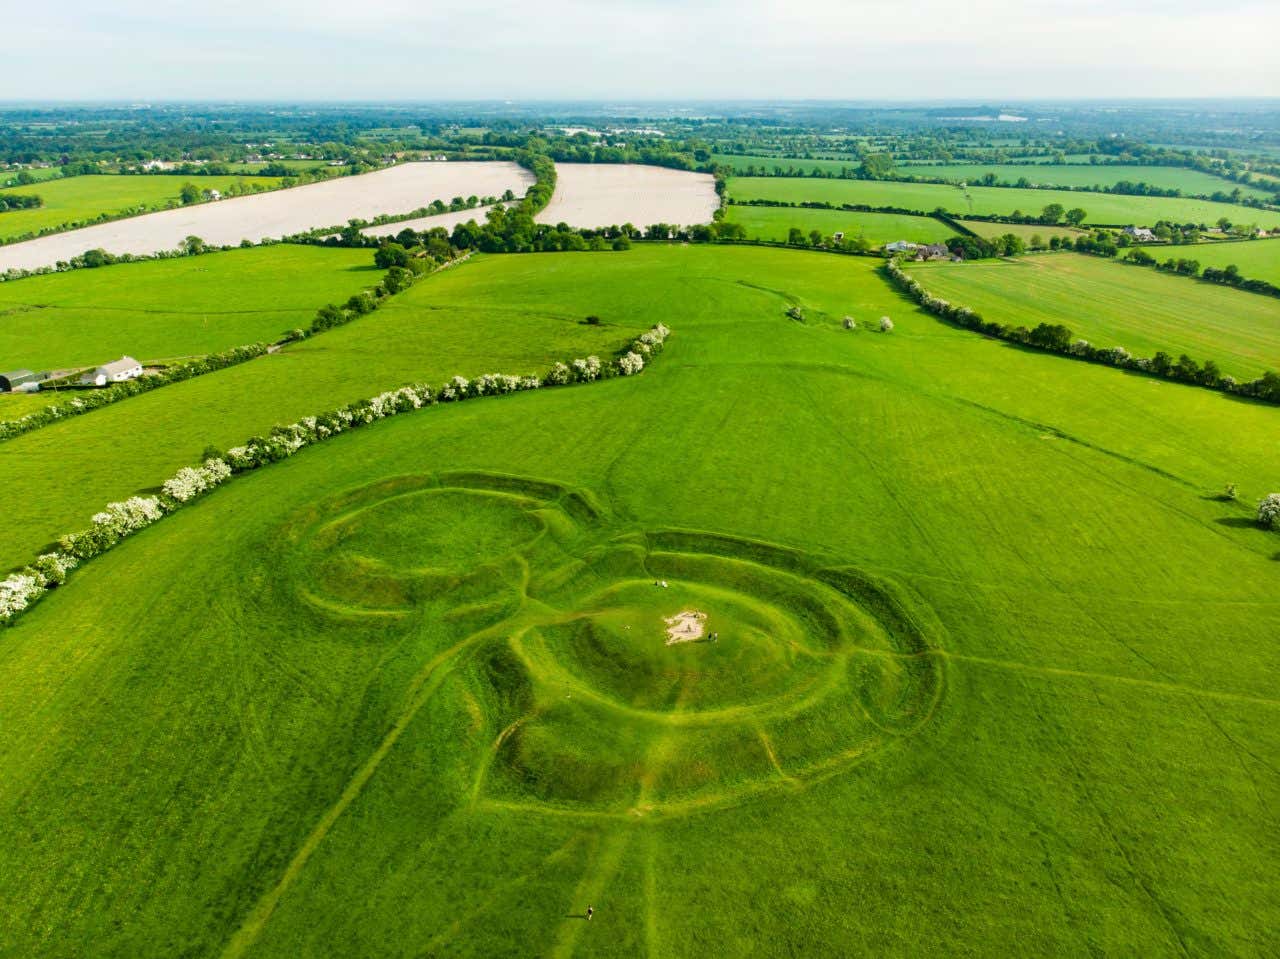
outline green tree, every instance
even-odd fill
[[[394,267],[406,267],[411,257],[409,253],[400,243],[388,242],[379,246],[374,255],[374,262],[377,267],[385,270]]]
[[[1083,222],[1087,217],[1087,212],[1082,208],[1077,207],[1069,210],[1065,213],[1065,218],[1068,223],[1073,226],[1077,226]]]
[[[869,153],[864,156],[859,167],[859,172],[861,176],[872,179],[882,179],[892,175],[894,171],[894,165],[892,157],[889,153],[882,152],[880,153]]]
[[[183,205],[187,205],[199,202],[202,196],[201,190],[195,184],[188,182],[183,185],[180,190],[180,199]]]
[[[1061,204],[1056,203],[1052,203],[1045,206],[1042,211],[1040,218],[1041,222],[1047,224],[1056,224],[1061,220],[1064,214],[1065,210]]]
[[[806,245],[805,235],[801,229],[797,227],[793,227],[789,229],[788,240],[788,244],[798,246],[802,246]]]

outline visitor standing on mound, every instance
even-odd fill
[[[589,905],[586,910],[586,917],[588,921],[591,921],[594,913],[594,908]]]

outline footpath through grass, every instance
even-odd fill
[[[103,213],[115,214],[163,209],[169,204],[178,205],[182,186],[190,181],[202,190],[219,190],[225,194],[234,185],[247,188],[271,189],[279,185],[280,178],[267,177],[143,175],[89,175],[50,180],[29,185],[6,188],[5,193],[35,195],[42,197],[43,205],[36,209],[13,210],[0,213],[0,239],[6,239],[49,227],[87,224]]]
[[[193,955],[736,956],[795,953],[992,956],[1274,954],[1280,911],[1269,880],[1280,849],[1275,637],[1280,631],[1280,543],[1210,491],[1231,480],[1252,500],[1280,475],[1275,409],[989,341],[916,312],[878,277],[874,260],[754,248],[645,246],[625,254],[486,257],[423,287],[415,322],[442,335],[421,346],[545,344],[546,322],[593,312],[633,330],[661,319],[675,329],[663,358],[638,378],[433,409],[343,436],[227,486],[93,563],[0,638],[0,937],[18,954],[158,954],[181,945]],[[706,612],[719,641],[667,646],[659,619],[689,607]],[[841,330],[842,315],[895,317],[893,334]]]
[[[732,201],[762,199],[793,203],[811,201],[900,208],[928,213],[940,208],[953,215],[1010,215],[1016,212],[1037,216],[1044,207],[1055,202],[1067,209],[1078,207],[1087,211],[1086,223],[1151,225],[1160,220],[1212,224],[1224,216],[1238,224],[1255,224],[1268,229],[1280,226],[1280,212],[1261,210],[1234,204],[1183,198],[1139,197],[1081,192],[969,186],[965,191],[958,186],[885,181],[763,177],[731,177],[726,192]]]
[[[0,285],[0,368],[64,368],[103,362],[127,354],[144,361],[212,353],[246,343],[276,340],[295,327],[308,328],[319,306],[344,300],[381,279],[370,251],[283,245],[272,246],[33,277]]]
[[[1226,374],[1249,380],[1280,366],[1280,303],[1271,298],[1096,257],[1063,253],[957,264],[943,263],[912,264],[909,269],[925,288],[951,302],[968,306],[986,318],[1012,326],[1035,327],[1038,323],[1062,324],[1097,347],[1123,346],[1136,356],[1150,356],[1161,349],[1176,360],[1184,351],[1199,363],[1212,358]]]

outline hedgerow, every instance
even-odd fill
[[[896,257],[886,262],[885,270],[893,283],[929,312],[964,327],[989,336],[1064,355],[1273,403],[1280,404],[1280,374],[1269,370],[1253,381],[1237,382],[1234,377],[1222,374],[1213,359],[1201,364],[1184,354],[1176,361],[1161,351],[1151,358],[1135,357],[1122,347],[1096,348],[1084,339],[1074,339],[1072,331],[1064,325],[1041,323],[1033,329],[1014,327],[986,320],[970,308],[953,304],[932,294],[903,270]]]
[[[456,375],[437,390],[426,384],[412,384],[272,429],[266,436],[256,436],[218,456],[206,456],[200,466],[184,467],[162,484],[159,494],[110,503],[92,518],[89,527],[59,537],[57,551],[40,555],[33,563],[0,581],[0,625],[7,625],[51,590],[63,584],[70,570],[118,545],[121,541],[190,503],[236,476],[287,458],[307,447],[389,417],[439,404],[450,403],[639,373],[645,364],[638,350],[642,345],[652,353],[660,350],[670,331],[660,323],[642,335],[615,361],[605,364],[595,355],[555,364],[544,377],[490,373],[471,379]]]
[[[11,421],[0,421],[0,441],[5,441],[59,421],[95,410],[127,398],[145,393],[163,386],[184,381],[203,374],[227,368],[268,353],[267,344],[256,343],[234,348],[173,366],[104,388],[80,391],[73,399],[46,407]]]

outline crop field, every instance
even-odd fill
[[[1002,236],[1010,233],[1029,241],[1035,236],[1039,236],[1046,242],[1055,236],[1074,239],[1088,232],[1061,226],[1056,227],[1031,224],[1019,224],[1001,223],[978,220],[957,220],[979,236],[990,238]]]
[[[421,410],[339,437],[235,481],[87,565],[0,638],[0,939],[14,955],[186,955],[743,956],[808,953],[887,955],[1273,955],[1280,946],[1272,867],[1280,855],[1277,698],[1280,540],[1252,524],[1250,506],[1280,475],[1274,407],[1010,346],[935,321],[888,287],[875,260],[777,249],[644,244],[624,253],[482,256],[419,285],[376,313],[280,354],[119,404],[0,445],[5,564],[42,545],[44,502],[75,516],[157,480],[204,448],[395,382],[416,361],[425,373],[543,367],[546,357],[609,349],[660,320],[674,329],[664,354],[639,376]],[[1104,269],[1127,278],[1154,272],[1062,255],[964,271]],[[77,477],[78,493],[36,485],[52,467]],[[1239,483],[1241,503],[1214,497],[1225,482]],[[864,329],[884,314],[897,324],[888,335]],[[267,383],[288,369],[288,391]]]
[[[381,280],[382,274],[372,265],[370,251],[285,245],[276,245],[200,256],[162,260],[32,277],[0,285],[0,368],[60,369],[99,363],[128,354],[145,361],[206,354],[253,342],[271,342],[297,327],[308,328],[319,306],[344,300]]]
[[[818,229],[827,237],[838,231],[845,233],[847,237],[864,236],[874,247],[897,240],[927,243],[943,241],[955,235],[955,231],[942,222],[931,217],[824,210],[818,209],[729,206],[726,221],[741,223],[751,238],[786,241],[791,227],[799,227],[807,235],[812,229]]]
[[[246,239],[276,238],[320,227],[344,225],[351,218],[371,219],[378,215],[410,212],[441,198],[447,202],[456,196],[501,196],[508,188],[521,196],[534,179],[531,173],[510,162],[444,163],[405,163],[362,175],[343,177],[260,195],[234,198],[155,213],[0,247],[0,271],[11,268],[28,269],[47,266],[99,247],[113,253],[149,254],[177,248],[187,236],[195,235],[214,245],[235,245]]]
[[[1280,309],[1273,298],[1161,273],[1152,269],[1081,255],[1064,253],[996,261],[912,264],[912,273],[925,288],[952,302],[969,306],[987,319],[1031,328],[1040,323],[1060,323],[1098,347],[1122,346],[1137,356],[1150,356],[1161,349],[1176,359],[1183,351],[1199,362],[1214,359],[1226,374],[1248,380],[1280,365]]]
[[[556,163],[556,190],[548,206],[537,215],[536,221],[555,225],[562,222],[574,227],[595,228],[629,223],[642,229],[656,222],[684,226],[709,222],[719,205],[713,178],[709,175],[646,165]]]
[[[1185,258],[1198,260],[1202,267],[1211,266],[1222,268],[1234,264],[1245,278],[1264,280],[1280,286],[1280,238],[1244,242],[1220,242],[1173,247],[1149,248],[1148,252],[1162,261],[1168,258]]]
[[[5,193],[37,195],[43,199],[43,207],[0,213],[0,240],[49,227],[55,227],[88,221],[103,213],[116,214],[144,208],[154,210],[179,201],[181,188],[189,182],[204,190],[225,191],[234,184],[250,188],[271,189],[279,184],[279,178],[264,177],[153,175],[87,175],[10,188]]]
[[[933,177],[972,184],[988,173],[994,174],[999,181],[1013,183],[1025,177],[1032,186],[1087,187],[1109,187],[1121,181],[1140,182],[1162,189],[1176,189],[1187,195],[1211,195],[1216,192],[1230,193],[1238,188],[1242,195],[1267,200],[1274,195],[1263,190],[1197,170],[1175,167],[1132,165],[1010,164],[964,164],[913,165],[898,167],[896,174]]]
[[[877,207],[897,207],[928,212],[941,208],[953,214],[1010,215],[1019,210],[1025,214],[1038,214],[1047,204],[1058,203],[1069,209],[1077,206],[1087,211],[1086,223],[1150,225],[1162,219],[1179,222],[1214,223],[1223,216],[1239,224],[1255,224],[1269,229],[1280,225],[1280,214],[1233,204],[1183,198],[1136,197],[1082,192],[968,186],[967,193],[956,186],[885,181],[763,177],[735,177],[728,180],[727,193],[733,201],[762,199],[786,202],[824,201],[836,204],[861,204]]]
[[[394,236],[407,229],[423,232],[437,227],[452,231],[455,226],[474,220],[478,223],[483,224],[491,207],[484,206],[470,209],[449,212],[368,227],[360,231],[367,236]],[[494,204],[500,207],[504,204]]]

